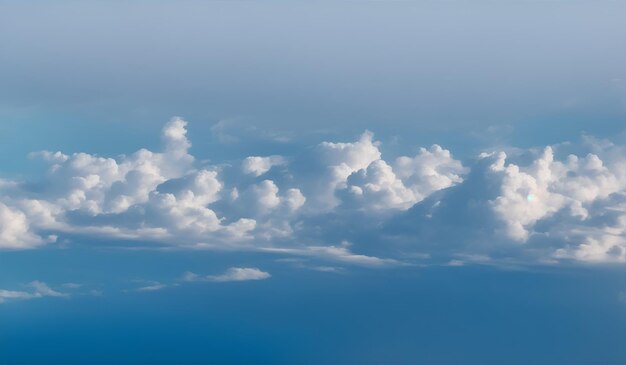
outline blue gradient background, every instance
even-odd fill
[[[294,154],[323,139],[351,138],[366,129],[374,130],[386,156],[412,153],[420,146],[439,142],[463,161],[487,146],[535,146],[575,139],[586,133],[623,142],[626,112],[626,7],[622,1],[505,1],[421,1],[281,2],[250,1],[0,2],[0,177],[36,178],[42,169],[27,153],[39,150],[83,151],[113,156],[159,145],[159,127],[174,114],[190,120],[191,154],[216,162],[249,155]],[[81,237],[69,250],[47,248],[20,252],[0,252],[0,289],[38,279],[54,287],[67,282],[81,282],[104,295],[8,302],[0,305],[0,364],[275,364],[625,364],[626,358],[626,305],[617,298],[626,288],[624,267],[570,267],[509,270],[484,266],[370,269],[353,268],[340,274],[296,269],[273,256],[245,253],[135,251],[110,247],[109,243]],[[272,273],[272,279],[256,282],[193,284],[145,293],[132,292],[134,278],[168,282],[186,272],[220,272],[234,265],[257,266]],[[222,120],[241,143],[222,143],[213,127]]]

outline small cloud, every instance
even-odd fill
[[[445,266],[450,266],[455,267],[464,266],[467,264],[487,264],[492,261],[490,257],[485,255],[462,254],[458,254],[459,259],[452,259],[445,264]]]
[[[455,260],[451,260],[445,265],[448,266],[454,266],[452,267],[464,266],[465,262],[461,260],[453,259]]]
[[[131,281],[138,284],[141,284],[141,286],[134,289],[124,290],[126,292],[148,292],[161,290],[168,287],[174,286],[178,286],[178,284],[167,284],[157,281],[137,279]]]
[[[183,281],[187,281],[189,282],[194,281],[198,281],[200,278],[200,276],[192,272],[185,272],[183,275]]]
[[[167,285],[160,283],[156,282],[153,284],[142,287],[136,289],[136,291],[142,292],[149,291],[155,291],[163,289],[167,287]]]
[[[133,290],[139,292],[144,292],[157,291],[165,288],[169,286],[169,285],[156,281],[138,280],[133,281],[135,282],[142,283],[146,284]]]
[[[49,296],[58,297],[66,296],[66,294],[62,293],[61,293],[50,288],[46,283],[39,281],[34,281],[30,283],[27,285],[34,289],[34,294],[41,297],[45,296]]]
[[[344,269],[339,267],[325,266],[317,266],[312,268],[313,270],[321,272],[338,273],[342,272],[345,270]]]
[[[303,248],[291,249],[293,248],[264,248],[263,251],[296,255],[305,256],[332,261],[335,261],[359,266],[370,267],[378,267],[389,266],[406,265],[406,263],[393,259],[370,256],[360,254],[356,254],[350,251],[349,247],[351,244],[344,240],[339,246],[310,246]]]
[[[82,284],[74,283],[73,283],[69,282],[71,283],[66,283],[62,284],[62,287],[69,289],[77,289],[82,287]]]
[[[97,289],[93,289],[89,291],[89,294],[92,296],[99,297],[104,295],[104,292],[101,290]]]
[[[218,275],[200,276],[191,272],[185,272],[183,279],[184,281],[193,282],[203,281],[206,282],[228,282],[239,281],[262,280],[267,279],[271,277],[270,273],[262,271],[257,268],[247,268],[233,267],[228,269],[222,274]]]
[[[242,170],[245,174],[249,174],[253,175],[257,177],[262,175],[269,171],[272,167],[277,166],[283,165],[287,162],[282,156],[275,155],[271,156],[264,157],[258,156],[250,156],[244,159],[242,163]]]
[[[56,291],[52,289],[46,284],[40,281],[34,281],[26,285],[32,289],[32,291],[20,291],[4,290],[0,289],[0,304],[8,300],[20,300],[33,299],[47,297],[65,297],[69,295]]]

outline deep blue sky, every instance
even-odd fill
[[[626,4],[622,1],[125,1],[0,1],[0,364],[626,364],[626,50]]]
[[[567,269],[534,271],[507,271],[478,267],[376,270],[357,270],[341,275],[289,269],[268,262],[267,258],[239,257],[234,261],[260,263],[275,274],[270,280],[259,282],[227,283],[180,287],[149,293],[121,293],[111,290],[101,297],[53,298],[4,304],[1,311],[0,352],[4,363],[104,364],[111,363],[381,363],[597,364],[620,364],[626,353],[622,345],[626,328],[625,307],[617,299],[617,292],[626,286],[623,269]],[[33,258],[32,254],[13,254],[3,257],[3,272],[15,273],[13,280],[27,279],[23,268],[46,266],[28,272],[39,277],[74,277],[73,272],[80,272],[84,280],[107,280],[106,290],[124,284],[124,275],[146,275],[159,279],[189,268],[222,267],[234,259],[231,255],[177,255],[165,257],[153,253],[131,254],[78,250],[66,261],[66,252],[46,252],[48,265]]]

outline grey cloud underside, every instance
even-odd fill
[[[626,259],[626,169],[624,148],[605,141],[584,137],[581,142],[506,153],[502,151],[486,152],[465,163],[455,159],[450,151],[437,145],[422,149],[414,156],[403,156],[391,161],[384,159],[372,133],[366,131],[355,142],[322,142],[298,156],[243,156],[238,163],[204,167],[188,152],[191,145],[184,120],[174,117],[162,130],[163,148],[159,153],[143,149],[114,159],[84,153],[40,152],[32,155],[50,164],[44,179],[39,182],[0,180],[0,248],[19,250],[39,247],[76,234],[130,242],[152,242],[174,248],[250,250],[365,266],[388,266],[440,260],[460,264],[467,262],[505,261],[550,264],[565,262],[624,263]],[[213,282],[263,274],[247,270],[211,277]]]

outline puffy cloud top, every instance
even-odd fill
[[[275,156],[266,157],[252,156],[245,158],[242,164],[242,171],[246,174],[251,174],[258,177],[264,174],[270,170],[273,166],[277,166],[285,164],[285,160],[280,156]]]
[[[73,234],[97,235],[117,239],[138,240],[191,248],[221,248],[255,250],[315,257],[349,263],[401,263],[405,258],[399,256],[387,259],[352,252],[335,242],[354,241],[352,249],[364,249],[393,254],[398,243],[429,256],[443,255],[457,263],[472,257],[481,257],[482,262],[499,258],[530,262],[554,263],[562,261],[626,262],[626,155],[622,147],[585,137],[580,147],[586,153],[563,155],[561,145],[545,147],[540,153],[530,150],[509,156],[503,151],[484,153],[465,165],[454,158],[450,151],[438,145],[421,149],[414,157],[402,156],[390,162],[384,159],[374,135],[367,130],[354,142],[322,142],[305,154],[293,156],[248,156],[241,161],[240,169],[227,166],[199,168],[190,153],[185,120],[174,118],[162,130],[163,148],[158,152],[142,149],[126,156],[112,158],[85,153],[41,152],[32,154],[50,164],[42,184],[26,184],[20,181],[0,180],[0,249],[28,249],[55,242],[59,236],[69,237]],[[252,269],[233,268],[222,276],[232,278],[260,274]],[[259,179],[277,165],[284,167]]]

